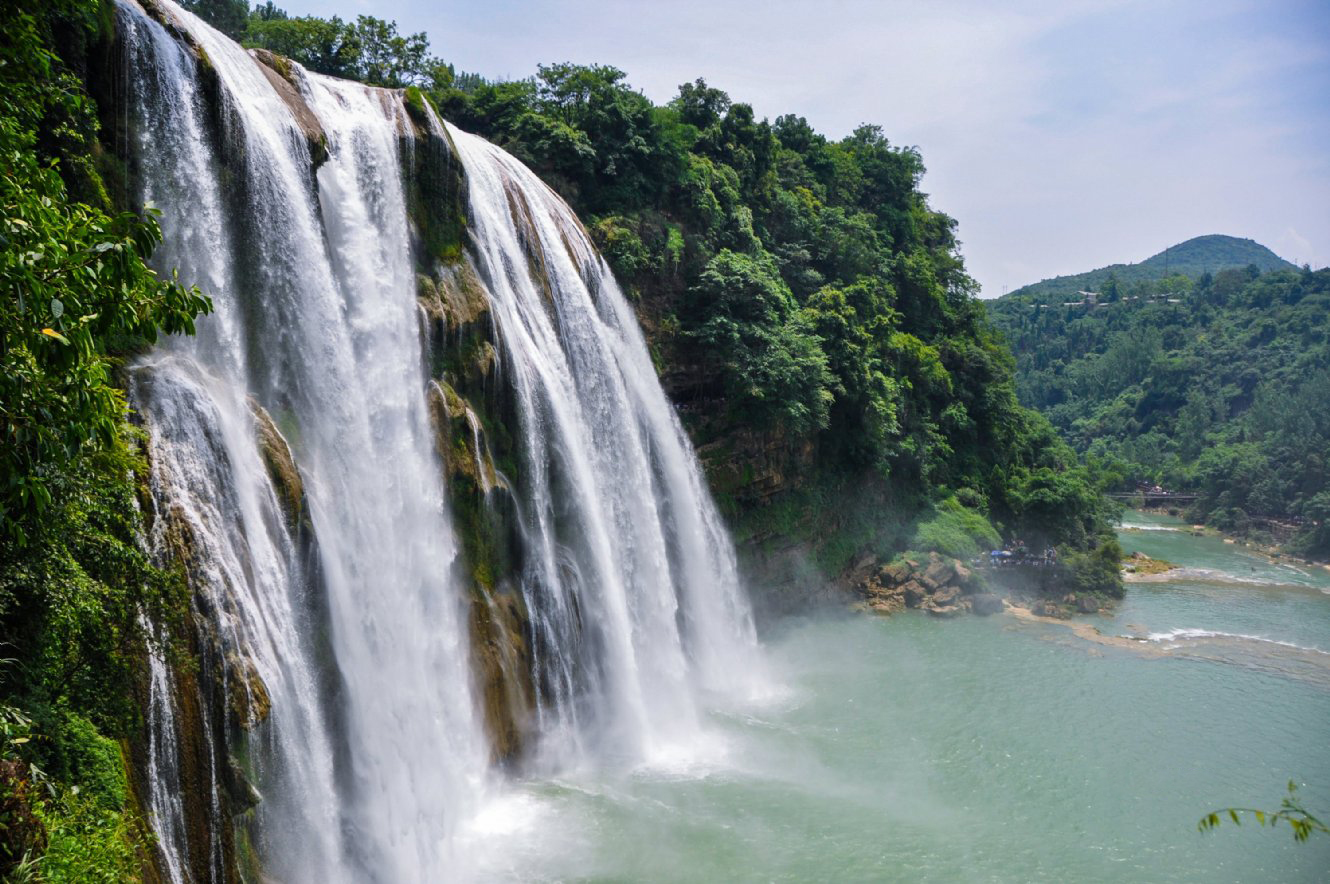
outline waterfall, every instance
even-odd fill
[[[733,552],[682,429],[661,388],[638,325],[611,274],[569,207],[516,159],[479,138],[448,127],[467,173],[473,244],[495,318],[506,380],[519,398],[526,472],[524,527],[531,555],[522,589],[535,616],[539,652],[556,674],[542,709],[544,733],[561,732],[576,742],[591,732],[613,741],[601,750],[649,753],[661,744],[688,737],[696,727],[696,688],[729,689],[749,674],[755,643],[752,622],[740,589]]]
[[[279,74],[169,0],[153,2],[151,16],[132,0],[116,0],[127,69],[130,170],[141,200],[161,211],[164,242],[154,261],[212,296],[215,307],[193,338],[165,341],[131,367],[130,400],[148,430],[153,542],[160,555],[184,560],[191,574],[199,667],[188,688],[159,657],[150,660],[147,812],[153,821],[169,880],[223,879],[231,839],[221,802],[255,805],[237,824],[266,875],[282,881],[428,881],[465,874],[468,859],[452,849],[455,833],[505,782],[490,762],[470,632],[474,588],[465,571],[430,403],[436,380],[416,296],[421,252],[411,213],[411,151],[419,135],[402,95],[284,67]],[[454,151],[466,179],[469,238],[463,257],[484,290],[497,351],[496,380],[517,408],[510,492],[521,556],[507,582],[520,594],[534,695],[530,769],[652,758],[695,737],[706,696],[743,689],[756,667],[756,639],[731,547],[683,430],[661,389],[632,311],[572,211],[528,170],[499,149],[442,123],[426,108],[428,137]],[[211,811],[206,857],[185,843],[190,801]],[[187,741],[180,733],[185,689],[199,692],[204,726]],[[477,461],[489,456],[481,422],[467,411],[466,437]],[[207,781],[191,794],[182,770]],[[496,495],[489,473],[481,469],[482,492]]]

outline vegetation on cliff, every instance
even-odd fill
[[[131,735],[140,719],[132,685],[148,640],[141,625],[144,614],[166,623],[182,608],[183,583],[152,565],[140,545],[135,477],[144,474],[122,393],[113,380],[119,354],[152,341],[159,332],[188,332],[208,300],[147,268],[146,260],[161,236],[153,219],[115,212],[101,183],[96,109],[82,88],[79,65],[92,42],[109,36],[110,7],[88,0],[57,0],[37,6],[1,3],[0,82],[7,99],[0,111],[0,431],[0,638],[6,659],[0,665],[0,814],[0,874],[38,875],[44,880],[120,880],[133,872],[141,841],[118,740]]]
[[[1023,293],[993,302],[990,311],[1016,352],[1019,393],[1023,402],[1040,409],[1101,474],[1124,491],[1140,480],[1200,494],[1189,516],[1239,534],[1294,529],[1291,548],[1306,555],[1330,557],[1330,320],[1330,269],[1274,270],[1263,273],[1255,265],[1190,276],[1180,275],[1125,285],[1107,276],[1097,305],[1049,303],[1038,293]]]

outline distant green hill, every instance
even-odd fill
[[[1129,491],[1138,480],[1199,494],[1187,517],[1269,541],[1277,534],[1299,553],[1330,559],[1330,275],[1330,269],[1276,269],[1261,273],[1255,258],[1279,260],[1254,242],[1209,236],[1171,249],[1186,268],[1198,255],[1224,254],[1241,265],[1189,277],[1176,275],[1170,253],[1168,278],[1104,285],[1094,305],[1073,296],[1015,295],[986,302],[991,318],[1013,348],[1019,399],[1043,413],[1108,485]],[[1215,240],[1242,247],[1243,252],[1192,249]],[[1163,260],[1159,255],[1139,265],[1121,265],[1132,271]],[[1086,280],[1092,273],[1062,280]]]
[[[1197,237],[1178,244],[1137,264],[1117,264],[1078,274],[1057,277],[1025,286],[1008,294],[1005,298],[1032,299],[1057,298],[1085,290],[1099,291],[1112,275],[1116,276],[1119,286],[1129,286],[1134,283],[1155,281],[1169,275],[1181,275],[1196,278],[1207,272],[1214,273],[1224,269],[1254,265],[1262,272],[1297,268],[1254,240],[1214,234]]]

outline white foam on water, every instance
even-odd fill
[[[1330,656],[1330,652],[1317,648],[1257,635],[1191,628],[1182,628],[1163,632],[1153,632],[1148,634],[1146,640],[1158,643],[1174,643],[1189,640],[1218,639],[1228,639],[1257,642],[1276,645],[1302,651]],[[1126,638],[1140,638],[1135,636],[1122,636]]]

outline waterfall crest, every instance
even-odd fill
[[[127,68],[131,176],[143,202],[161,210],[165,241],[156,259],[211,295],[217,312],[200,322],[197,338],[167,341],[132,366],[130,396],[149,433],[152,539],[160,556],[184,560],[191,575],[199,670],[184,683],[161,658],[150,660],[146,808],[154,818],[169,880],[225,880],[243,837],[265,873],[286,881],[425,881],[466,872],[451,836],[504,781],[491,762],[475,660],[477,612],[494,617],[509,586],[523,654],[504,654],[504,673],[522,667],[532,686],[527,765],[642,758],[687,742],[699,726],[701,697],[743,688],[756,666],[756,639],[731,547],[688,442],[657,381],[644,340],[625,299],[570,208],[510,155],[405,104],[401,94],[307,73],[292,63],[277,72],[168,0],[144,7],[118,0],[118,22]],[[467,272],[482,289],[495,355],[490,381],[515,412],[506,476],[496,469],[482,421],[461,402],[484,498],[510,495],[512,574],[468,575],[447,482],[449,453],[432,400],[457,395],[440,376],[417,296],[423,277]],[[466,183],[467,242],[457,255],[428,255],[414,206],[429,190],[413,177],[422,138],[453,153]],[[191,801],[212,814],[206,846],[189,837]],[[220,819],[222,802],[254,808],[231,833]],[[181,735],[190,689],[199,693],[199,732]]]

